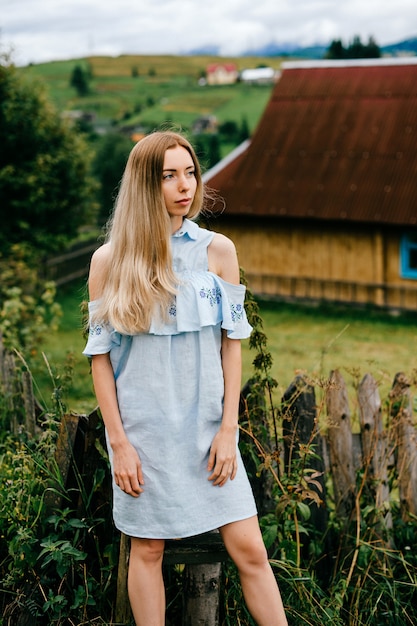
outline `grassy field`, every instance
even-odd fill
[[[321,379],[328,376],[332,369],[340,369],[350,390],[354,407],[354,384],[366,373],[370,373],[379,381],[381,397],[385,398],[390,388],[394,375],[400,370],[412,376],[417,364],[417,323],[411,316],[394,316],[378,311],[351,310],[334,306],[312,306],[265,301],[260,303],[260,311],[273,360],[272,374],[279,384],[277,399],[285,391],[297,372],[302,371]],[[61,327],[58,333],[49,337],[40,350],[44,351],[54,370],[63,371],[67,352],[74,355],[74,370],[73,385],[67,399],[68,408],[80,412],[88,412],[95,406],[88,361],[81,354],[84,344],[80,311],[80,304],[85,296],[85,287],[80,283],[59,292],[59,300],[63,309],[63,317]],[[253,374],[252,362],[255,355],[248,347],[248,341],[243,341],[243,382]],[[41,361],[36,375],[44,397],[52,393],[53,387],[47,377],[45,367]]]
[[[272,86],[252,86],[238,83],[230,86],[199,86],[198,81],[210,63],[219,62],[218,57],[200,56],[135,56],[126,55],[118,57],[94,57],[32,65],[18,69],[26,76],[45,85],[50,98],[59,111],[80,110],[95,114],[98,127],[107,128],[115,125],[119,128],[146,125],[156,126],[168,121],[188,129],[195,119],[204,115],[215,115],[220,123],[231,120],[239,123],[245,118],[251,131],[253,131],[270,96]],[[70,84],[71,73],[76,65],[81,65],[90,75],[90,94],[80,98]],[[280,58],[239,57],[221,60],[225,62],[234,62],[240,69],[257,67],[262,64],[278,69],[281,62]]]

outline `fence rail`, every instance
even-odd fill
[[[92,254],[100,245],[96,239],[84,243],[75,245],[64,253],[47,259],[46,260],[42,269],[42,273],[45,279],[52,280],[59,286],[69,283],[77,279],[86,277],[88,273],[89,265]]]

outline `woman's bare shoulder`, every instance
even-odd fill
[[[92,256],[92,262],[96,262],[100,263],[103,262],[107,262],[110,256],[110,243],[105,243],[95,250],[95,251]]]
[[[102,292],[105,280],[106,273],[109,266],[111,251],[110,244],[106,243],[99,247],[93,254],[91,260],[89,276],[89,295],[91,301],[99,298]]]
[[[220,253],[235,253],[235,246],[232,240],[226,236],[220,233],[215,232],[211,244],[210,242],[210,247],[216,251]]]
[[[239,283],[239,268],[236,250],[235,246],[232,240],[220,233],[215,233],[208,249],[209,265],[209,269],[225,280],[232,283]]]

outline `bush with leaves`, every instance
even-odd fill
[[[101,425],[95,449],[94,467],[88,476],[73,462],[70,477],[63,477],[55,454],[65,407],[57,398],[62,391],[54,388],[57,382],[61,388],[63,376],[53,376],[52,404],[39,421],[38,434],[29,437],[23,428],[17,436],[4,432],[0,440],[0,577],[2,584],[0,591],[1,613],[6,623],[22,623],[18,620],[30,620],[32,624],[58,625],[69,624],[111,624],[116,580],[114,573],[117,562],[118,537],[112,526],[110,505],[108,501],[108,458],[99,442],[103,434]]]
[[[40,261],[39,256],[28,245],[13,245],[7,257],[0,255],[0,331],[4,346],[10,350],[24,350],[26,354],[31,355],[38,350],[40,340],[47,332],[56,330],[61,314],[61,308],[55,300],[56,288],[54,282],[44,281],[40,278],[38,269]]]
[[[272,360],[257,303],[248,290],[246,306],[249,321],[254,328],[249,345],[255,350],[254,375],[246,387],[241,433],[241,448],[254,485],[261,479],[270,491],[269,510],[259,503],[261,528],[281,590],[289,621],[292,626],[319,626],[330,623],[337,626],[411,626],[417,622],[417,520],[410,514],[404,522],[398,502],[385,503],[390,507],[392,527],[386,525],[386,509],[375,505],[375,497],[366,484],[371,470],[365,464],[357,473],[355,512],[350,520],[340,517],[332,497],[331,476],[326,480],[328,515],[326,529],[322,531],[313,525],[310,504],[317,501],[317,492],[311,488],[315,473],[314,461],[317,454],[314,438],[307,444],[300,445],[300,454],[289,466],[284,467],[282,451],[284,444],[281,419],[291,407],[281,399],[276,399],[278,383],[271,375]],[[234,565],[224,567],[224,626],[231,626],[237,623],[247,626],[254,624],[244,607]],[[395,468],[391,467],[389,480],[394,491],[397,479]],[[315,380],[325,397],[328,382]],[[323,397],[317,403],[318,420],[322,419]],[[390,443],[395,450],[395,440]]]

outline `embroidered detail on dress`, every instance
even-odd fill
[[[170,305],[168,313],[169,313],[169,316],[174,317],[176,317],[177,312],[176,303],[174,302]]]
[[[208,288],[202,287],[199,292],[200,296],[202,299],[206,298],[209,302],[210,306],[214,306],[215,304],[219,304],[221,300],[221,291],[219,287],[216,287],[212,289]]]
[[[242,305],[240,304],[233,304],[233,302],[230,306],[231,312],[232,321],[234,322],[242,320],[244,315],[244,309]]]
[[[95,325],[90,326],[89,331],[89,335],[92,336],[97,336],[101,335],[102,331],[102,325],[98,324],[93,324]]]

